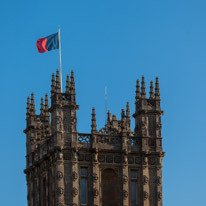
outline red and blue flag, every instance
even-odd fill
[[[39,52],[39,53],[43,53],[51,50],[58,49],[59,49],[59,42],[58,33],[58,32],[51,35],[44,38],[42,38],[38,39],[36,45],[37,43],[37,48]]]

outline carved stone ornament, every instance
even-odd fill
[[[93,175],[93,181],[96,182],[97,182],[98,178],[98,176],[95,172]]]
[[[157,130],[161,129],[161,123],[157,123],[156,126],[156,128]]]
[[[91,161],[92,159],[92,155],[90,154],[86,154],[85,157],[86,162],[87,161]]]
[[[74,197],[78,195],[78,190],[74,187],[72,190],[72,196]]]
[[[97,189],[95,187],[93,190],[93,196],[96,197],[100,194],[99,193]]]
[[[156,161],[156,158],[154,157],[149,157],[149,164],[151,165],[155,165]]]
[[[79,161],[83,161],[84,159],[84,154],[79,154],[78,159]]]
[[[143,196],[144,194],[144,200],[148,199],[148,195],[149,197],[148,192],[144,191]]]
[[[117,163],[121,163],[122,157],[120,156],[115,156],[114,158],[114,162]]]
[[[137,164],[141,164],[141,158],[139,157],[135,157],[135,163]]]
[[[134,158],[132,157],[128,157],[128,162],[129,164],[133,164],[134,162]]]
[[[123,190],[123,199],[127,199],[128,195],[128,192],[125,190]]]
[[[57,189],[57,195],[59,195],[59,196],[63,194],[63,188],[59,187]]]
[[[73,173],[72,171],[72,180],[74,181],[78,178],[78,174],[74,171]]]
[[[105,156],[103,155],[99,155],[98,158],[99,162],[104,162],[105,160]]]
[[[158,176],[157,179],[157,184],[160,185],[162,184],[162,180],[160,176]]]
[[[162,193],[160,192],[158,192],[158,201],[162,200]]]
[[[122,178],[123,184],[126,184],[128,181],[128,177],[125,175],[123,175]]]
[[[108,163],[112,163],[113,161],[113,156],[108,156],[107,155],[106,160]]]
[[[143,178],[143,183],[145,186],[148,182],[148,177],[144,175]]]
[[[63,178],[63,173],[60,171],[58,171],[56,176],[57,178],[57,180],[59,180]]]

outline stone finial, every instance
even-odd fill
[[[30,114],[30,97],[28,95],[27,100],[27,109],[26,107],[27,111],[26,116],[28,118]]]
[[[32,115],[35,115],[35,108],[34,97],[34,93],[32,91],[31,98],[31,108],[30,106],[31,110],[30,110]]]
[[[52,77],[52,81],[51,79],[52,84],[51,85],[51,94],[52,96],[55,92],[56,91],[55,86],[55,76],[53,72]]]
[[[41,105],[40,110],[40,115],[44,115],[44,102],[43,98],[41,98],[41,102],[40,107]]]
[[[121,116],[121,120],[125,120],[125,111],[126,110],[122,109]]]
[[[49,109],[48,96],[46,92],[45,97],[45,112],[48,112]]]
[[[156,77],[155,90],[155,97],[156,99],[160,99],[159,85],[158,77]]]
[[[137,78],[136,85],[136,97],[135,95],[136,102],[140,97],[140,89],[139,80]]]
[[[116,115],[112,115],[112,119],[113,121],[117,120],[117,119]]]
[[[130,113],[129,102],[127,102],[126,107],[126,119],[130,119]]]
[[[67,73],[66,86],[66,93],[67,93],[71,92],[69,91],[70,87],[69,83],[70,85],[69,76]]]
[[[145,84],[144,77],[145,76],[142,76],[141,89],[141,96],[142,98],[146,98]]]
[[[154,97],[153,83],[153,81],[151,81],[150,84],[150,99],[153,99]]]
[[[92,118],[91,131],[93,133],[97,131],[96,126],[97,126],[96,123],[96,118],[95,109],[93,106],[92,111]]]
[[[128,129],[130,129],[130,113],[129,102],[127,102],[126,109],[126,121]]]
[[[75,92],[75,83],[74,76],[74,72],[72,69],[71,74],[71,81],[70,83],[72,94],[76,93]]]
[[[57,93],[61,93],[61,87],[60,80],[59,71],[57,68],[56,75],[56,91]]]
[[[110,123],[111,121],[111,112],[109,110],[107,113],[107,123]]]

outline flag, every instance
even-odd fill
[[[51,35],[44,38],[39,38],[37,41],[36,46],[37,44],[37,48],[39,52],[39,53],[43,53],[54,49],[59,49],[59,42],[58,33],[58,32]]]

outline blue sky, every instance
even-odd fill
[[[145,77],[148,92],[149,82],[159,76],[162,107],[166,114],[162,117],[163,131],[163,148],[166,153],[163,163],[163,202],[165,206],[186,206],[202,205],[205,200],[206,170],[205,151],[206,139],[205,131],[206,101],[206,88],[205,84],[206,70],[206,1],[202,0],[134,0],[124,1],[120,0],[88,1],[83,0],[39,1],[22,1],[3,1],[0,8],[1,42],[0,58],[1,78],[0,84],[1,98],[0,104],[1,108],[0,120],[1,124],[0,174],[1,178],[0,191],[1,204],[9,206],[17,205],[26,206],[26,183],[23,171],[25,167],[25,136],[22,132],[25,128],[26,98],[34,91],[37,111],[39,111],[40,99],[46,93],[50,93],[51,75],[59,67],[58,50],[40,54],[36,51],[36,40],[56,32],[59,24],[61,28],[63,85],[64,87],[66,75],[74,68],[76,82],[77,96],[77,102],[80,106],[78,113],[78,131],[83,132],[89,132],[91,123],[91,109],[95,105],[98,129],[104,125],[104,89],[107,85],[108,95],[108,107],[119,119],[121,111],[126,105],[126,101],[130,101],[131,113],[134,113],[135,89],[136,78]],[[134,128],[134,119],[132,123]]]

